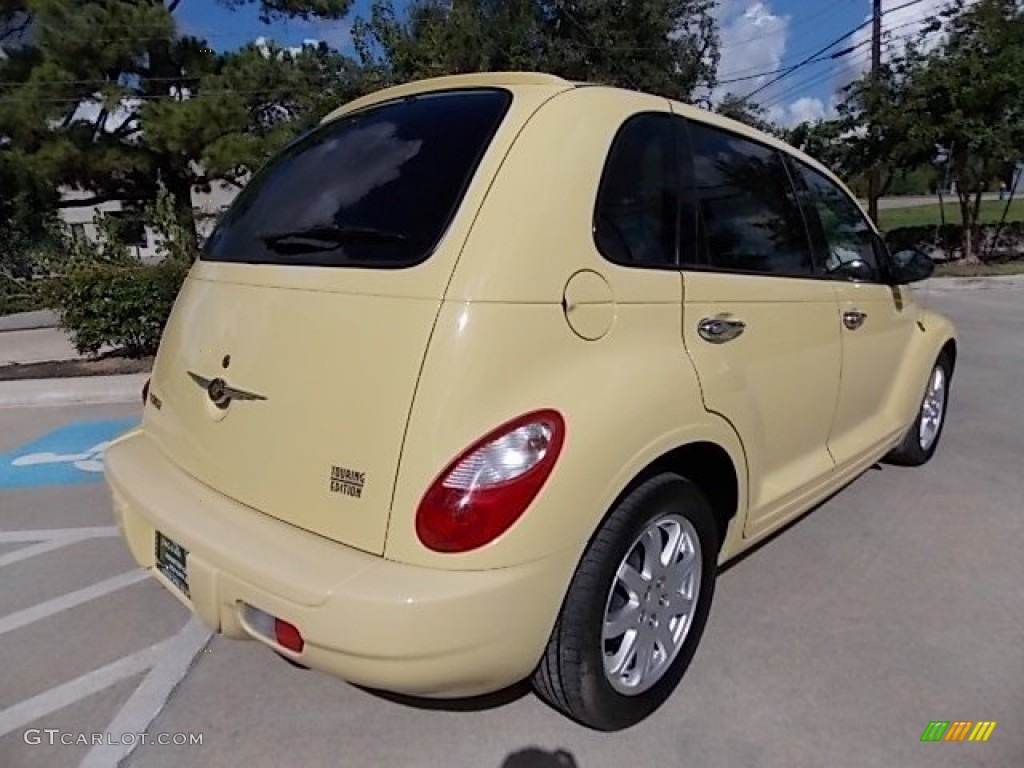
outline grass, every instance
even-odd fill
[[[881,230],[888,231],[905,227],[926,226],[937,226],[941,224],[940,206],[937,204],[914,207],[887,209],[879,211]],[[998,201],[983,201],[980,209],[979,224],[994,224],[1000,222],[1006,203]],[[1015,199],[1012,203],[1006,219],[1007,222],[1024,221],[1024,199]],[[947,200],[945,206],[946,223],[960,224],[961,220],[959,207],[955,199],[951,201]]]
[[[935,272],[936,276],[945,277],[981,277],[1024,274],[1024,258],[1009,262],[973,265],[960,263],[938,264]]]

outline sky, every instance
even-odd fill
[[[718,0],[716,11],[721,41],[720,81],[744,79],[719,86],[711,95],[713,102],[730,92],[743,97],[767,85],[754,96],[774,122],[789,126],[834,115],[837,90],[867,69],[870,55],[870,26],[871,0]],[[215,0],[183,0],[176,14],[184,31],[207,39],[215,50],[230,50],[262,36],[288,46],[300,45],[304,40],[321,40],[345,52],[352,53],[350,29],[353,17],[366,14],[371,0],[358,0],[348,18],[335,22],[278,22],[268,26],[259,22],[255,2],[232,12]],[[884,26],[891,38],[890,46],[898,47],[919,29],[928,17],[946,5],[946,0],[883,0]],[[863,27],[829,51],[839,51],[856,45],[855,50],[838,59],[830,59],[807,65],[772,85],[775,75],[762,74],[797,64],[863,23]]]

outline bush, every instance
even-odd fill
[[[195,256],[188,239],[175,219],[172,201],[162,185],[157,199],[144,213],[144,220],[157,230],[159,261],[155,264],[142,263],[122,242],[120,223],[113,217],[97,214],[95,219],[100,235],[97,243],[65,237],[65,251],[59,259],[48,265],[49,282],[46,291],[49,306],[57,312],[63,329],[67,331],[79,354],[95,354],[107,345],[130,357],[144,357],[155,353],[174,302]]]
[[[103,346],[111,346],[130,357],[143,357],[156,353],[165,324],[189,267],[180,261],[174,260],[152,265],[93,264],[81,266],[51,283],[48,290],[51,306],[57,311],[77,350],[82,354],[96,354]]]
[[[886,233],[885,238],[889,248],[893,251],[917,248],[929,253],[937,252],[945,256],[942,260],[953,261],[962,258],[962,239],[963,227],[959,224],[947,224],[943,226],[918,226],[897,228]],[[998,241],[993,244],[992,239],[996,234],[996,225],[987,225],[980,227],[980,240],[976,245],[976,251],[982,262],[1001,261],[1018,256],[1024,249],[1024,222],[1007,222],[998,231]]]

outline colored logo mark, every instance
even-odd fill
[[[74,422],[10,452],[0,455],[0,488],[15,488],[54,485],[67,485],[100,481],[102,477],[105,450],[112,440],[138,423],[136,419]]]
[[[959,742],[967,741],[978,742],[984,742],[988,740],[997,725],[997,721],[930,721],[920,740],[924,742],[952,741]]]

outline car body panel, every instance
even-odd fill
[[[835,282],[838,303],[839,325],[842,329],[842,384],[828,443],[830,450],[838,463],[850,461],[887,443],[906,430],[907,412],[894,412],[891,402],[905,378],[901,369],[914,333],[919,312],[908,287],[897,287],[878,284]],[[842,315],[852,311],[866,314],[863,325],[852,329],[842,325]]]
[[[709,444],[728,456],[736,477],[736,509],[720,510],[721,564],[770,535],[857,476],[891,449],[913,422],[934,360],[956,335],[948,319],[916,307],[911,289],[798,279],[760,278],[675,268],[639,269],[615,265],[600,255],[593,237],[594,208],[608,150],[625,119],[643,112],[676,112],[792,153],[783,143],[724,118],[653,96],[598,86],[578,86],[548,75],[496,73],[443,78],[400,86],[342,105],[327,121],[382,102],[449,88],[507,87],[514,100],[435,253],[417,266],[389,270],[197,263],[172,313],[157,360],[142,428],[110,446],[105,467],[119,525],[138,564],[153,570],[156,530],[188,548],[191,598],[159,579],[211,627],[231,637],[255,638],[294,660],[364,685],[420,695],[446,697],[491,692],[529,675],[543,651],[580,557],[610,510],[645,472],[681,447]],[[427,489],[456,456],[500,424],[541,408],[559,410],[566,423],[565,441],[554,470],[523,516],[496,540],[468,553],[444,554],[428,549],[416,536],[416,511]],[[302,654],[292,654],[256,632],[241,609],[244,602],[298,625],[308,641]],[[695,332],[700,318],[724,312],[748,322],[743,337],[712,348]],[[234,402],[223,414],[189,371],[268,398]],[[358,498],[330,492],[334,466],[366,474]],[[846,339],[841,312],[852,305],[869,313],[869,333]]]
[[[279,653],[352,682],[420,696],[468,696],[495,690],[527,675],[536,664],[576,561],[576,550],[561,552],[512,568],[483,571],[455,571],[402,565],[335,543],[241,505],[193,479],[169,462],[143,430],[120,437],[108,450],[116,521],[134,558],[210,628],[234,639],[256,639]],[[158,529],[188,549],[189,598],[154,569],[153,538]],[[264,637],[246,618],[246,604],[300,626],[306,644],[300,656]]]
[[[688,271],[685,276],[685,299],[682,334],[698,373],[705,406],[728,420],[742,437],[749,460],[749,507],[745,528],[749,536],[772,521],[773,516],[784,514],[788,501],[832,471],[834,463],[826,444],[839,393],[841,356],[839,326],[833,287],[829,281],[749,276],[712,272]],[[746,329],[736,340],[715,345],[701,338],[697,328],[704,319],[725,315],[746,324]]]
[[[702,408],[697,380],[678,334],[680,303],[619,306],[614,330],[598,342],[586,342],[570,331],[558,306],[536,305],[461,304],[445,302],[425,364],[410,422],[387,542],[386,557],[403,562],[454,569],[506,567],[574,546],[580,552],[618,495],[641,470],[666,453],[688,443],[709,442],[722,446],[738,468],[743,464],[742,448],[730,425]],[[538,408],[553,408],[564,414],[567,435],[557,469],[523,517],[500,539],[478,550],[454,555],[430,552],[415,538],[414,515],[425,490],[449,461],[479,437],[505,421]],[[662,278],[678,281],[678,275],[668,273]]]
[[[423,357],[447,284],[477,210],[511,143],[531,114],[563,87],[527,85],[514,101],[487,151],[444,238],[427,261],[405,269],[367,269],[196,262],[175,304],[153,369],[152,392],[163,406],[146,410],[144,427],[171,460],[197,478],[237,500],[299,527],[377,555],[382,553],[404,432]],[[201,383],[218,379],[267,399],[233,403],[226,410],[214,406]]]

